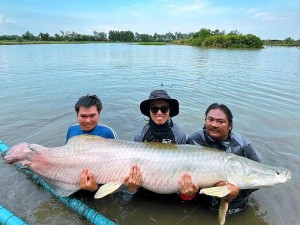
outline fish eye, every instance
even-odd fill
[[[276,171],[277,175],[280,175],[280,172],[278,170]]]

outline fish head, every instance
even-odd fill
[[[291,172],[287,169],[279,167],[272,166],[264,164],[248,159],[244,157],[233,157],[228,160],[226,166],[226,170],[228,182],[240,187],[242,189],[254,189],[266,187],[270,187],[279,184],[284,183],[289,180],[291,176]]]

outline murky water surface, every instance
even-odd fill
[[[286,167],[292,171],[292,178],[288,183],[271,188],[262,189],[252,194],[251,205],[242,213],[228,216],[227,224],[240,225],[266,224],[273,225],[298,224],[300,220],[299,212],[300,198],[299,184],[300,164],[300,151],[299,147],[300,133],[300,48],[267,48],[260,50],[231,50],[203,49],[186,46],[143,46],[123,44],[84,44],[80,45],[44,45],[0,46],[0,139],[10,146],[23,141],[40,144],[51,147],[63,145],[68,126],[77,122],[73,106],[79,97],[88,94],[96,94],[101,98],[104,107],[101,116],[101,122],[114,128],[120,139],[131,140],[138,129],[146,123],[139,109],[139,103],[147,98],[152,89],[166,89],[172,97],[180,101],[180,114],[173,120],[189,134],[203,127],[205,109],[213,102],[223,103],[229,106],[234,116],[234,130],[248,137],[263,157],[265,163]],[[217,224],[217,214],[202,207],[201,203],[181,202],[165,196],[142,198],[132,198],[125,194],[117,193],[104,199],[86,201],[105,216],[121,224],[147,224],[152,225]],[[1,184],[0,203],[18,215],[30,224],[88,224],[85,219],[78,216],[51,196],[48,192],[38,187],[14,168],[0,162]]]

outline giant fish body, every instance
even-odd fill
[[[40,176],[55,190],[57,194],[63,197],[68,196],[80,189],[80,173],[84,168],[88,168],[92,172],[96,179],[97,183],[103,184],[95,196],[102,197],[118,189],[122,184],[125,177],[129,174],[131,166],[136,164],[140,166],[142,174],[142,181],[141,186],[153,192],[164,194],[177,192],[179,189],[178,181],[180,177],[185,171],[192,175],[193,182],[198,184],[202,189],[202,193],[220,197],[226,196],[230,191],[225,187],[211,187],[220,181],[226,181],[237,186],[241,189],[254,189],[273,186],[277,184],[284,183],[291,177],[290,171],[286,169],[267,165],[256,162],[246,158],[222,151],[201,146],[167,144],[157,143],[139,143],[126,141],[106,139],[96,136],[86,135],[72,137],[65,146],[50,148],[35,144],[21,143],[8,150],[4,158],[6,163],[20,164],[36,173]],[[224,224],[228,204],[222,199],[219,211],[219,218],[220,224]]]
[[[244,157],[239,156],[210,148],[200,146],[167,144],[155,143],[139,143],[127,141],[104,139],[98,136],[86,135],[82,135],[71,138],[65,146],[50,148],[34,144],[21,143],[8,150],[4,158],[6,163],[22,164],[36,173],[46,180],[56,191],[61,196],[67,196],[79,190],[80,188],[80,173],[83,168],[89,168],[96,178],[97,183],[103,184],[111,182],[122,183],[125,177],[129,174],[131,166],[135,164],[140,166],[142,174],[142,186],[147,189],[154,192],[164,194],[178,192],[178,180],[183,172],[189,172],[192,176],[193,182],[198,184],[200,188],[213,186],[220,181],[226,181],[237,186],[241,189],[253,189],[272,186],[277,184],[286,182],[291,176],[290,171],[283,168],[270,166],[253,161]]]

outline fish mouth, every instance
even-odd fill
[[[291,172],[288,170],[287,169],[284,173],[284,174],[286,178],[286,180],[289,180],[291,177]]]
[[[284,183],[290,179],[291,177],[291,172],[287,169],[280,169],[276,171],[277,175],[281,177],[282,179],[282,183]]]

